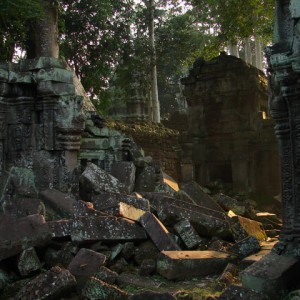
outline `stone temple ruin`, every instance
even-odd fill
[[[237,193],[250,193],[258,198],[271,197],[280,194],[278,145],[273,128],[275,122],[268,117],[268,105],[267,80],[263,72],[254,67],[249,65],[239,58],[221,53],[221,55],[207,62],[199,58],[194,64],[187,77],[181,80],[184,85],[184,94],[188,103],[189,124],[186,138],[182,144],[181,173],[182,180],[194,180],[203,185],[208,185],[212,182],[219,180],[228,185]]]
[[[14,64],[2,63],[0,67],[1,169],[0,256],[0,299],[182,299],[185,295],[155,291],[159,283],[148,275],[158,274],[168,280],[183,280],[213,276],[222,287],[229,286],[217,299],[278,299],[284,290],[294,290],[298,288],[297,276],[299,268],[298,153],[298,95],[299,53],[297,28],[300,15],[300,8],[296,1],[277,0],[277,34],[275,44],[268,52],[270,82],[272,91],[270,105],[280,149],[283,211],[283,226],[279,242],[270,253],[269,237],[276,236],[282,223],[275,215],[255,211],[249,202],[242,202],[222,194],[211,197],[194,181],[188,181],[178,186],[151,158],[146,156],[130,137],[106,126],[104,120],[93,111],[84,111],[82,97],[76,95],[71,72],[62,61],[51,57],[42,57]],[[230,132],[235,125],[240,129],[239,134],[252,132],[255,143],[264,137],[263,122],[252,122],[256,117],[254,108],[266,109],[265,100],[259,98],[241,119],[239,115],[229,124],[223,123],[227,113],[234,115],[234,107],[229,103],[227,109],[217,110],[220,122],[206,123],[209,113],[200,118],[201,128],[218,133]],[[227,154],[220,157],[219,163],[237,167],[237,174],[230,173],[235,186],[239,188],[238,174],[252,170],[249,139],[238,145],[234,135],[230,135],[229,141],[222,141]],[[199,161],[198,174],[203,177],[202,164],[209,164],[209,151],[218,151],[216,136],[205,150],[199,148],[198,139],[206,138],[206,132],[197,132],[193,136],[193,146],[204,153],[204,161]],[[232,285],[237,263],[241,267],[249,266],[240,275],[242,285]],[[130,284],[145,287],[151,291],[131,293],[123,288]],[[200,60],[196,62],[193,76],[206,70],[208,64]],[[264,149],[254,146],[254,153],[265,150],[274,141],[265,141]],[[194,103],[192,97],[188,101],[204,112],[203,103]],[[223,59],[228,62],[232,57],[221,57],[211,63],[216,65]],[[208,166],[209,176],[213,175],[214,166]],[[235,149],[236,158],[229,154],[231,147]],[[244,151],[248,165],[242,162]],[[185,83],[193,84],[191,76]]]
[[[62,61],[51,57],[41,57],[16,64],[2,63],[0,67],[1,98],[1,191],[0,244],[0,291],[2,299],[70,299],[75,296],[79,299],[138,299],[144,295],[133,295],[119,288],[133,283],[144,286],[156,286],[156,282],[144,275],[158,274],[168,280],[179,280],[194,277],[220,274],[228,264],[234,263],[261,249],[261,243],[267,239],[267,235],[274,236],[280,227],[280,221],[274,215],[267,217],[254,211],[250,205],[221,194],[212,197],[205,193],[199,185],[192,181],[186,182],[180,186],[170,177],[162,171],[158,163],[146,156],[130,137],[114,129],[106,127],[105,121],[95,112],[83,110],[83,98],[77,95],[73,82],[73,74]],[[174,295],[167,293],[167,299],[176,299]],[[149,292],[151,297],[162,293]],[[127,273],[132,268],[136,269],[136,273]],[[262,221],[267,231],[261,227]]]

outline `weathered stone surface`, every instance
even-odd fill
[[[135,191],[140,192],[138,191],[154,192],[157,185],[163,184],[162,174],[160,170],[159,166],[151,165],[152,166],[148,165],[144,167],[142,172],[138,175],[136,177],[135,187]]]
[[[154,274],[156,270],[156,260],[150,259],[144,259],[141,264],[139,268],[139,275],[144,276],[148,276]]]
[[[208,250],[220,251],[223,252],[228,253],[230,252],[233,245],[233,244],[215,237],[214,237],[208,242],[207,240],[207,246]]]
[[[118,179],[126,188],[126,190],[128,194],[132,193],[134,189],[135,181],[136,168],[133,162],[127,161],[122,161],[118,162],[114,162],[112,166],[111,175]]]
[[[76,203],[76,200],[70,195],[63,193],[58,190],[54,189],[49,189],[43,191],[39,193],[39,196],[47,208],[47,206],[49,206],[56,210],[59,215],[63,218],[67,218],[75,216],[74,215],[74,207]]]
[[[133,295],[128,298],[128,300],[176,300],[176,298],[169,293],[163,293],[150,291],[146,291],[141,293]]]
[[[41,263],[38,257],[34,248],[32,247],[30,247],[22,252],[19,258],[18,263],[18,269],[22,277],[23,276],[27,276],[40,269],[41,267]]]
[[[221,252],[213,251],[163,251],[159,257],[157,264],[157,270],[159,274],[168,279],[183,279],[200,276],[204,276],[217,274],[223,271],[228,263],[231,259],[229,255]]]
[[[112,299],[117,300],[123,300],[128,299],[128,294],[125,292],[112,285],[106,283],[96,278],[93,277],[88,280],[83,289],[81,294],[85,298],[83,299],[95,300],[93,299],[104,300]]]
[[[93,203],[89,202],[81,201],[83,200],[77,200],[74,206],[74,214],[75,218],[78,217],[97,217],[106,216],[107,214],[105,213],[94,209]]]
[[[138,275],[126,272],[122,272],[117,279],[117,284],[121,286],[133,285],[134,286],[140,287],[149,288],[149,289],[157,287],[158,283],[154,280],[150,278],[147,278],[139,276]]]
[[[108,216],[106,217],[89,218],[82,217],[74,220],[72,229],[71,236],[72,241],[80,242],[89,241],[111,241],[109,240],[117,241],[146,240],[146,233],[142,227],[138,224],[134,222],[127,219]]]
[[[139,221],[157,247],[160,251],[169,250],[181,250],[180,248],[173,239],[166,228],[164,226],[152,213],[148,212],[147,212],[141,216],[139,220]]]
[[[24,246],[28,247],[33,246],[41,246],[45,244],[51,240],[52,235],[48,228],[44,226],[45,222],[44,217],[40,215],[31,215],[27,217],[16,219],[6,215],[2,215],[0,219],[0,260],[10,257],[22,252]],[[7,230],[8,227],[11,230]]]
[[[188,249],[192,249],[197,247],[201,244],[203,243],[203,239],[199,236],[191,224],[188,220],[182,220],[174,226],[174,228],[180,237],[183,241],[187,248]]]
[[[239,241],[236,244],[235,243],[231,249],[231,251],[238,255],[241,258],[243,258],[247,256],[257,252],[260,251],[261,248],[258,239],[252,236],[249,236]]]
[[[49,230],[52,234],[54,238],[57,238],[70,237],[72,229],[73,224],[73,220],[72,219],[68,220],[48,221],[45,225]]]
[[[255,220],[261,223],[262,223],[263,227],[265,230],[270,229],[268,230],[277,229],[281,229],[282,225],[282,221],[274,214],[266,212],[257,212],[255,216]]]
[[[270,298],[269,297],[265,295],[245,288],[241,286],[235,285],[231,285],[220,295],[218,299],[221,300],[238,300],[242,299],[249,300],[267,300]]]
[[[244,216],[246,212],[246,207],[238,202],[237,200],[221,193],[218,194],[214,196],[214,198],[219,205],[226,211],[232,210],[235,214]]]
[[[196,210],[187,209],[181,206],[174,205],[166,202],[162,202],[159,206],[158,212],[158,216],[161,221],[167,223],[173,224],[175,219],[177,222],[183,219],[187,219],[193,226],[199,235],[206,237],[218,236],[218,237],[227,239],[231,237],[232,235],[228,221],[223,219],[217,218],[208,214],[199,212],[199,208],[195,211]]]
[[[200,185],[199,186],[196,182],[192,181],[193,182],[184,183],[180,188],[184,191],[193,199],[194,203],[202,207],[205,207],[209,209],[221,212],[224,212],[222,208],[217,203],[214,199],[204,192]]]
[[[179,187],[177,182],[170,176],[164,172],[162,172],[163,178],[163,182],[166,184],[176,192],[180,191],[179,190]]]
[[[159,251],[155,245],[151,240],[147,240],[147,241],[140,243],[138,247],[136,247],[133,259],[138,265],[142,265],[141,264],[144,259],[152,259],[156,260],[159,254]]]
[[[123,194],[113,193],[102,191],[97,195],[92,195],[91,200],[93,204],[95,209],[115,215],[119,214],[119,203],[122,202],[126,203],[144,211],[150,211],[150,205],[148,200],[144,198]]]
[[[111,270],[104,266],[101,266],[97,272],[95,273],[93,277],[94,277],[109,284],[114,284],[119,275],[115,272]]]
[[[60,267],[67,268],[68,266],[71,262],[78,251],[78,246],[73,244],[72,242],[64,242],[59,250],[54,249],[50,247],[46,250],[44,257],[45,264],[49,267],[58,266]]]
[[[273,297],[278,295],[280,291],[286,289],[293,284],[293,281],[296,277],[299,272],[300,266],[299,261],[297,258],[290,256],[278,255],[272,252],[263,257],[257,262],[253,264],[246,269],[240,273],[240,276],[243,286],[258,292],[260,292]]]
[[[81,196],[84,200],[94,202],[90,200],[92,194],[98,194],[102,191],[106,191],[108,192],[115,193],[126,192],[126,188],[120,181],[103,170],[99,167],[92,163],[88,163],[84,171],[81,175],[79,179],[80,185],[80,190]]]
[[[236,277],[238,270],[236,265],[231,263],[229,263],[224,270],[220,277],[218,278],[218,282],[219,282],[227,286],[233,283],[236,278]]]
[[[29,215],[39,214],[45,216],[45,207],[41,200],[36,198],[19,198],[8,201],[7,199],[3,204],[3,209],[5,213],[15,217],[20,218],[25,217]]]
[[[259,240],[264,242],[267,238],[267,236],[265,232],[262,227],[262,224],[258,222],[244,217],[238,216],[234,216],[230,218],[231,227],[234,239],[237,241],[239,241],[249,236],[251,236],[255,237]]]
[[[99,271],[100,267],[103,266],[106,260],[106,256],[102,254],[89,249],[83,248],[81,248],[74,258],[70,263],[67,268],[70,272],[72,274],[75,276],[89,277],[94,275],[95,273]]]
[[[67,290],[73,287],[76,283],[74,276],[67,270],[58,267],[54,267],[45,273],[39,275],[33,279],[20,290],[16,295],[14,299],[19,300],[24,300],[22,299],[31,300],[54,299],[59,299],[61,294]]]
[[[122,217],[127,218],[134,221],[138,221],[146,212],[131,205],[121,202],[119,204],[119,215]]]
[[[129,259],[133,257],[134,253],[135,246],[133,242],[126,242],[123,246],[121,253],[122,255],[125,259]]]

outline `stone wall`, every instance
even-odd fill
[[[187,137],[183,145],[183,153],[181,161],[181,180],[187,180],[194,179],[201,184],[207,185],[216,180],[220,180],[231,186],[235,192],[249,192],[259,196],[274,196],[280,192],[279,183],[279,164],[277,143],[273,129],[274,123],[268,116],[268,99],[266,79],[264,73],[235,57],[222,53],[221,55],[207,62],[201,59],[197,60],[190,71],[188,77],[181,79],[185,87],[184,91],[189,107],[189,120]]]
[[[177,130],[169,129],[161,124],[157,124],[149,122],[121,123],[123,122],[112,121],[111,125],[108,124],[108,126],[112,126],[116,129],[121,131],[132,137],[135,142],[142,148],[146,156],[150,156],[156,161],[160,163],[162,170],[175,179],[179,180],[180,163],[179,159],[180,157],[179,153],[180,153],[179,139],[180,139],[179,133]]]

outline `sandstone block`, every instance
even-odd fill
[[[94,275],[106,261],[106,256],[102,254],[89,249],[83,248],[81,248],[74,258],[70,263],[68,267],[68,271],[75,276],[89,277]]]
[[[252,236],[248,236],[248,237],[244,239],[239,241],[236,244],[235,243],[231,249],[232,252],[236,254],[241,258],[243,258],[249,255],[256,253],[256,252],[260,251],[261,248],[258,239]]]
[[[18,269],[22,277],[23,276],[27,276],[40,269],[41,267],[41,263],[38,257],[34,248],[32,247],[30,247],[22,252],[19,258],[18,263]]]
[[[270,298],[267,296],[248,289],[241,286],[233,285],[231,285],[220,295],[218,299],[221,300],[238,300],[242,299],[249,300],[266,300]]]
[[[52,234],[54,238],[57,238],[70,237],[72,229],[73,224],[73,220],[71,218],[70,220],[66,220],[50,221],[45,224],[49,229],[49,230]]]
[[[182,220],[174,226],[174,228],[180,237],[183,241],[187,248],[188,249],[192,249],[198,247],[202,242],[203,244],[203,239],[199,236],[194,228],[191,223],[187,220]]]
[[[74,276],[67,270],[60,268],[56,266],[52,268],[48,271],[39,275],[33,279],[22,288],[16,295],[14,299],[19,300],[24,300],[22,299],[31,300],[56,299],[60,299],[60,295],[67,290],[73,287],[76,283]]]
[[[117,179],[106,172],[96,165],[92,163],[88,163],[84,171],[81,175],[79,179],[80,185],[80,192],[82,195],[84,200],[91,201],[91,194],[98,194],[102,191],[108,191],[106,192],[116,193],[125,192],[126,190],[125,186]]]
[[[133,295],[128,298],[128,300],[176,300],[176,298],[169,293],[163,293],[150,291],[146,291],[141,293]]]
[[[106,300],[110,299],[119,300],[124,300],[128,298],[128,294],[125,292],[114,286],[104,282],[96,278],[92,277],[87,282],[84,287],[82,291],[82,295],[84,299],[95,300],[93,299],[102,300]]]
[[[133,162],[127,161],[122,161],[118,162],[114,162],[112,166],[111,174],[116,178],[122,183],[123,183],[127,190],[126,189],[127,193],[128,194],[132,193],[134,189],[135,181],[136,168]]]
[[[117,284],[120,286],[124,286],[131,285],[139,287],[144,287],[150,289],[157,287],[157,282],[154,280],[150,278],[142,277],[138,275],[130,273],[124,272],[122,273],[121,273],[117,279]]]
[[[200,185],[199,186],[196,182],[192,181],[184,184],[180,188],[187,193],[193,200],[195,204],[214,210],[221,212],[224,212],[222,208],[217,203],[214,199],[204,192]]]
[[[149,165],[144,167],[142,172],[136,177],[135,187],[135,191],[139,192],[140,191],[152,192],[155,191],[156,186],[163,184],[163,181],[161,172],[159,167],[157,166]]]
[[[160,251],[169,250],[180,250],[180,248],[173,239],[166,228],[165,227],[152,213],[148,212],[147,212],[141,216],[139,220],[140,223],[146,231],[154,243]]]
[[[82,217],[74,220],[72,229],[71,236],[72,241],[80,242],[89,241],[121,241],[144,240],[147,238],[145,230],[138,224],[134,222],[127,219],[109,216],[105,217],[89,218]]]
[[[222,272],[231,259],[229,255],[221,252],[213,251],[163,251],[159,257],[157,263],[157,272],[164,277],[170,280],[177,279],[183,279],[200,276],[214,275]]]
[[[139,268],[139,275],[144,276],[148,276],[154,274],[156,270],[156,260],[150,259],[147,259],[143,260]]]
[[[237,200],[221,193],[218,194],[214,196],[214,198],[219,205],[226,211],[232,210],[235,214],[240,215],[244,215],[246,211],[246,207],[240,204],[239,204]]]
[[[121,202],[119,204],[119,214],[120,216],[134,221],[138,221],[146,212],[131,205]]]
[[[65,218],[72,217],[74,216],[74,207],[76,203],[76,200],[71,196],[67,194],[61,192],[55,189],[50,189],[40,192],[39,196],[44,203],[46,207],[49,206],[56,211],[61,216]]]
[[[94,277],[109,284],[114,284],[119,275],[115,272],[111,270],[104,266],[101,266],[98,271],[94,274]]]
[[[267,295],[275,297],[279,295],[279,291],[281,291],[288,288],[299,271],[300,266],[299,261],[297,258],[290,256],[278,255],[272,252],[263,257],[257,262],[253,264],[239,274],[243,285],[246,288],[254,290],[254,291],[263,293]]]

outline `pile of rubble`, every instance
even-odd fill
[[[93,163],[89,163],[79,177],[79,188],[80,200],[55,189],[50,189],[40,192],[37,198],[17,198],[13,205],[6,205],[0,217],[0,299],[155,299],[176,299],[174,295],[148,292],[132,295],[120,288],[132,284],[148,285],[147,276],[157,274],[169,280],[178,280],[220,274],[227,268],[221,277],[228,282],[228,269],[250,255],[260,251],[262,243],[268,239],[266,232],[272,237],[276,235],[280,227],[280,221],[275,215],[255,212],[251,206],[221,194],[211,197],[195,182],[184,183],[180,187],[148,157],[141,157],[134,161],[122,161],[114,163],[110,174]]]

